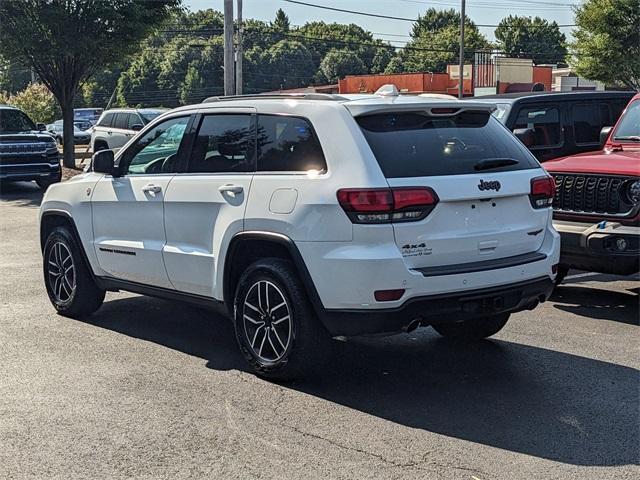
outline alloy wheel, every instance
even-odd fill
[[[292,335],[291,311],[283,292],[273,283],[266,280],[261,280],[254,283],[248,291],[244,299],[242,315],[245,335],[247,343],[255,355],[261,360],[267,362],[276,362],[283,358],[288,349]]]
[[[48,279],[51,291],[57,303],[64,304],[70,301],[76,288],[76,273],[72,255],[67,245],[62,242],[55,242],[49,251],[47,262],[47,267]]]

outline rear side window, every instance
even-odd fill
[[[113,124],[113,128],[122,129],[128,129],[128,124],[129,116],[131,116],[127,113],[117,113]]]
[[[253,161],[255,149],[254,144],[254,124],[252,116],[247,114],[221,114],[217,115],[205,115],[201,123],[189,161],[187,171],[194,173],[248,172],[253,171]]]
[[[132,130],[135,125],[143,126],[144,124],[143,122],[137,114],[130,114],[128,120],[128,124],[126,128],[130,129],[128,130]]]
[[[599,144],[599,139],[600,131],[603,127],[612,125],[611,117],[608,105],[599,103],[593,103],[589,104],[582,104],[574,105],[572,109],[573,115],[573,123],[575,139],[576,144]]]
[[[489,164],[493,160],[509,160],[506,165],[491,169],[492,172],[519,170],[538,167],[538,163],[528,150],[513,137],[509,131],[487,112],[466,111],[450,117],[433,117],[421,112],[389,113],[364,116],[356,118],[386,178],[433,176],[479,173],[477,169],[480,164]]]
[[[303,172],[311,170],[326,171],[326,164],[323,152],[317,137],[309,121],[303,118],[280,115],[258,115],[257,139],[258,161],[257,165],[258,171],[267,171],[276,172],[280,171],[297,172]]]
[[[98,124],[98,126],[105,127],[111,127],[115,114],[113,113],[106,113],[100,120]]]
[[[559,108],[555,106],[535,106],[533,107],[524,107],[519,110],[514,129],[531,129],[533,133],[531,148],[550,147],[558,146],[562,144],[563,140]]]

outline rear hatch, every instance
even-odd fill
[[[532,196],[532,180],[537,177],[548,187],[548,179],[533,156],[510,132],[491,116],[489,109],[425,108],[407,111],[405,104],[403,111],[387,111],[358,115],[356,119],[392,191],[414,187],[431,189],[437,199],[424,218],[405,218],[392,224],[397,245],[409,268],[442,274],[460,271],[460,265],[478,262],[507,266],[510,258],[535,259],[537,251],[541,248],[550,211],[546,197],[538,206]]]

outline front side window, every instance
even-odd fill
[[[178,152],[189,120],[189,116],[169,119],[157,125],[136,141],[125,153],[123,157],[123,166],[127,175],[174,173],[177,169]]]
[[[193,173],[253,172],[254,146],[254,126],[253,117],[248,114],[215,114],[204,116],[201,123],[188,164],[187,171]]]
[[[326,170],[326,164],[322,149],[315,133],[309,121],[303,118],[280,115],[258,115],[257,148],[258,154],[257,167],[258,171],[266,171],[277,172],[281,171],[302,172],[313,170],[320,172]]]
[[[576,144],[595,144],[599,143],[600,130],[604,127],[611,125],[610,114],[608,104],[592,103],[590,104],[582,104],[574,105],[572,110],[573,116],[573,123],[575,139]]]
[[[554,106],[538,106],[534,107],[524,107],[520,109],[514,129],[528,129],[532,130],[533,136],[530,148],[551,147],[561,145],[563,141],[561,124],[560,119],[560,112],[558,108]]]
[[[631,102],[616,128],[613,136],[613,140],[618,141],[629,141],[640,142],[640,100]]]

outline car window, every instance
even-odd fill
[[[559,109],[555,106],[535,106],[533,107],[522,107],[518,113],[514,129],[531,129],[533,132],[533,139],[529,148],[558,146],[562,144],[563,140]]]
[[[622,118],[620,120],[614,133],[612,138],[619,141],[626,140],[633,140],[637,141],[640,136],[640,100],[637,100],[630,103]]]
[[[257,130],[257,148],[258,156],[257,167],[258,171],[307,171],[311,170],[326,171],[326,164],[323,152],[317,137],[309,121],[303,118],[280,115],[259,115]]]
[[[113,128],[122,129],[128,129],[128,123],[130,114],[128,113],[117,113],[113,124]]]
[[[218,114],[214,115],[205,115],[202,120],[188,164],[187,171],[195,173],[242,172],[253,171],[254,145],[254,124],[252,116],[248,114]]]
[[[127,175],[167,173],[176,172],[178,152],[189,120],[189,116],[169,119],[157,125],[145,134],[128,148],[123,157],[123,168]]]
[[[0,132],[17,132],[35,130],[35,125],[26,114],[19,110],[9,109],[0,109]]]
[[[504,124],[509,114],[511,108],[511,104],[507,103],[495,103],[496,109],[491,114],[502,123]]]
[[[113,113],[107,113],[103,115],[98,124],[98,126],[105,127],[111,127],[115,114]]]
[[[133,113],[129,115],[127,129],[132,130],[135,125],[144,125],[143,121],[140,118],[138,114]]]
[[[355,118],[383,172],[387,178],[395,178],[466,174],[475,174],[479,163],[483,161],[506,161],[506,165],[491,169],[492,172],[518,170],[537,168],[539,164],[528,150],[497,120],[487,112],[464,111],[455,115],[444,117],[433,117],[424,112],[400,112],[369,115]]]
[[[572,109],[575,140],[576,144],[599,144],[600,129],[606,126],[610,126],[612,122],[609,107],[608,105],[596,102],[588,104],[580,104],[574,105]]]

